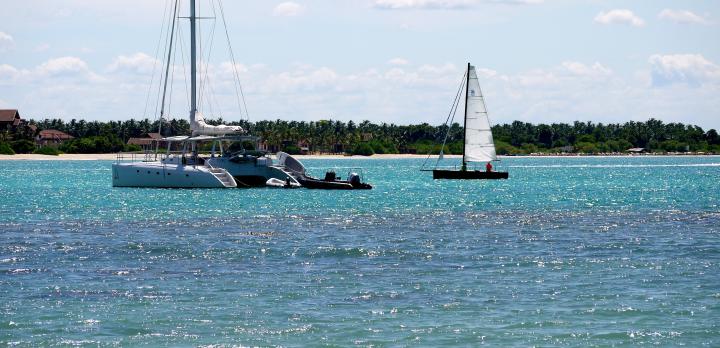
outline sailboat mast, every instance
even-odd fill
[[[465,100],[464,115],[463,138],[463,148],[462,167],[462,171],[466,170],[466,162],[465,158],[466,153],[465,152],[467,133],[467,114],[468,106],[469,86],[470,74],[469,76],[470,67],[470,63],[468,63],[466,74],[466,82],[465,86],[466,86]]]
[[[176,0],[174,6],[172,14],[172,21],[167,60],[165,71],[165,75],[164,79],[162,99],[161,103],[160,120],[159,125],[158,132],[162,137],[162,124],[164,116],[166,96],[167,92],[167,86],[171,61],[174,36],[174,32],[177,15],[178,0]]]
[[[196,7],[195,4],[195,0],[190,0],[190,16],[191,52],[191,100],[190,121],[191,125],[195,123],[195,115],[197,111],[197,104],[196,77],[197,73],[196,64],[196,20],[197,20],[195,11]]]

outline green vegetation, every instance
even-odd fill
[[[48,146],[43,146],[33,151],[34,154],[36,154],[57,156],[62,153],[56,148]]]
[[[128,148],[123,140],[114,135],[108,135],[104,136],[94,136],[83,138],[78,138],[66,141],[58,148],[62,151],[68,153],[82,153],[86,154],[91,153],[104,153],[119,152],[127,150],[134,150],[136,147],[129,146]]]
[[[715,129],[705,131],[697,126],[663,122],[653,119],[644,122],[627,122],[623,124],[607,124],[588,122],[542,124],[538,125],[517,121],[492,127],[498,154],[509,155],[539,153],[577,153],[592,154],[622,152],[635,147],[658,153],[673,152],[693,152],[720,153],[720,137]],[[345,153],[365,155],[391,153],[439,153],[447,133],[444,154],[458,154],[462,152],[463,130],[460,124],[433,126],[426,123],[415,125],[378,124],[365,121],[360,123],[325,120],[307,122],[282,120],[250,122],[244,121],[227,123],[241,126],[251,134],[262,138],[265,146],[272,151],[283,150],[290,153],[297,153],[306,146],[310,153]],[[143,120],[113,121],[108,122],[73,120],[47,119],[39,122],[30,121],[39,129],[56,129],[72,135],[75,139],[64,142],[58,150],[68,153],[96,153],[141,150],[137,147],[124,145],[130,137],[144,137],[147,133],[156,132],[159,125],[158,121]],[[190,133],[189,123],[184,120],[171,120],[163,123],[163,136],[186,135]],[[15,152],[32,152],[28,145],[32,135],[25,132],[23,136],[5,135],[5,139]],[[212,124],[226,123],[221,119],[207,121]],[[248,150],[253,144],[245,144]],[[28,142],[19,143],[23,138]]]
[[[607,124],[587,122],[575,122],[571,125],[567,124],[536,125],[516,121],[511,124],[500,125],[493,127],[495,142],[502,142],[503,146],[498,146],[498,152],[504,154],[537,152],[542,153],[568,152],[594,154],[603,153],[622,152],[630,148],[644,148],[651,152],[709,152],[720,153],[720,140],[716,131],[712,129],[706,132],[700,127],[675,123],[664,123],[658,120],[652,119],[645,122],[629,122],[622,124]]]
[[[357,144],[352,150],[351,154],[355,155],[368,156],[375,154],[374,148],[368,143],[367,142],[364,142]]]
[[[15,153],[10,145],[5,142],[0,142],[0,154],[5,155],[14,155]]]
[[[139,145],[133,144],[126,144],[124,150],[126,152],[137,152],[142,151],[142,149]],[[167,149],[157,149],[160,150],[161,152],[165,150]]]
[[[32,153],[35,149],[36,147],[34,142],[30,140],[26,139],[18,139],[20,140],[16,140],[11,143],[12,148],[15,153],[23,154]]]
[[[294,145],[285,145],[287,146],[283,146],[283,151],[287,153],[292,155],[296,155],[301,153],[301,149],[298,146]]]

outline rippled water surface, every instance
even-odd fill
[[[430,173],[417,171],[423,160],[304,160],[316,176],[331,167],[361,167],[375,190],[348,192],[273,189],[183,190],[111,188],[110,161],[0,161],[0,346],[97,345],[203,346],[216,344],[254,346],[356,345],[407,346],[476,345],[503,346],[629,346],[649,344],[719,347],[720,341],[720,157],[625,157],[621,158],[508,158],[502,165],[512,177],[505,181],[432,181]]]

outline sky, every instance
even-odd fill
[[[679,122],[720,129],[720,1],[502,0],[366,0],[222,1],[230,44],[226,37],[218,0],[198,0],[201,19],[203,96],[200,108],[207,118],[263,120],[311,120],[330,119],[408,124],[423,122],[440,125],[445,120],[468,62],[476,66],[492,123],[507,123],[516,120],[535,123],[586,121],[614,123],[654,118],[669,122]],[[23,118],[50,118],[98,120],[156,119],[159,112],[159,76],[166,54],[164,36],[173,0],[0,0],[0,108],[18,108]],[[180,18],[166,116],[181,118],[188,117],[188,20]],[[240,80],[246,107],[239,101],[235,70]],[[180,16],[188,15],[188,0],[181,0]]]

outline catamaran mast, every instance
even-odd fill
[[[176,0],[174,6],[172,14],[173,18],[172,21],[168,52],[164,79],[162,99],[161,103],[160,120],[159,125],[158,132],[162,137],[162,124],[164,116],[165,104],[166,97],[167,91],[167,85],[168,81],[170,64],[171,64],[172,49],[174,37],[174,32],[177,15],[177,9],[179,0]],[[158,144],[159,147],[159,141]]]
[[[469,76],[470,66],[469,62],[466,74],[466,87],[465,100],[464,115],[463,138],[463,150],[462,165],[461,169],[465,172],[466,168],[465,152],[467,133],[467,114],[468,106],[469,86],[470,74]]]
[[[195,0],[190,0],[190,16],[191,52],[191,100],[190,121],[191,125],[195,123],[195,115],[197,111],[197,104],[196,77],[197,73],[196,64],[196,25]]]

